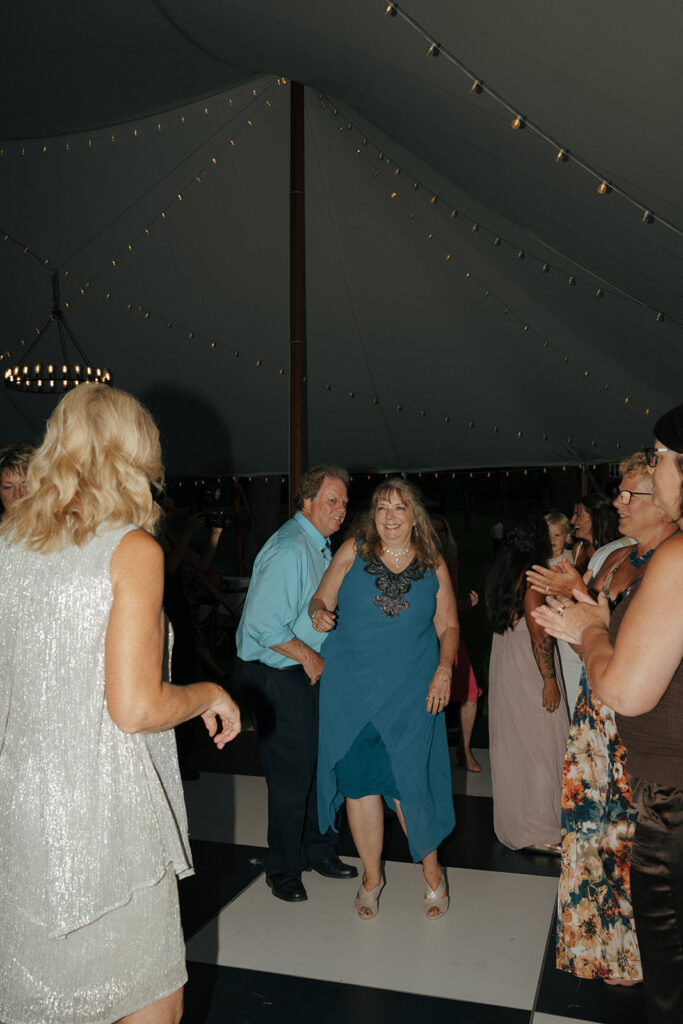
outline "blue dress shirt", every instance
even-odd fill
[[[314,630],[308,615],[308,605],[319,584],[327,565],[324,553],[326,539],[301,512],[297,512],[266,543],[256,557],[247,596],[236,635],[238,657],[246,661],[261,661],[273,668],[293,667],[297,662],[273,651],[272,647],[296,638],[317,652],[327,635]]]

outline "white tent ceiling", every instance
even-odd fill
[[[277,75],[306,84],[309,461],[331,460],[375,470],[614,461],[649,437],[648,420],[681,400],[683,226],[680,43],[683,13],[673,1],[645,7],[633,0],[561,7],[542,0],[461,4],[415,0],[390,18],[379,0],[288,2],[257,0],[55,5],[31,0],[0,15],[0,264],[3,367],[20,359],[51,309],[50,271],[58,270],[69,323],[93,362],[110,365],[117,383],[145,400],[161,422],[172,472],[275,473],[287,470],[288,402],[289,89]],[[34,436],[51,400],[2,390],[0,438]],[[35,354],[42,359],[57,337],[52,326]],[[509,127],[516,112],[529,120],[524,131]],[[475,94],[463,64],[486,86]],[[425,52],[432,39],[443,49],[436,59]],[[555,162],[559,144],[571,154],[567,162]],[[605,195],[596,190],[603,177],[613,188]]]

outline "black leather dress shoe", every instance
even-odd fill
[[[281,874],[276,874],[266,877],[267,884],[271,889],[275,897],[288,902],[299,902],[308,900],[307,894],[299,875]]]
[[[338,857],[331,857],[327,859],[310,865],[311,869],[326,877],[348,879],[358,877],[358,869],[354,866],[343,863]]]

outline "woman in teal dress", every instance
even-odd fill
[[[424,912],[430,920],[443,916],[448,906],[447,882],[435,850],[455,826],[449,757],[443,711],[449,699],[451,672],[459,637],[456,606],[448,571],[438,551],[438,542],[416,489],[400,477],[383,483],[374,493],[369,514],[355,537],[342,544],[308,607],[316,630],[330,633],[322,650],[326,665],[321,679],[318,777],[318,813],[321,832],[334,825],[337,811],[346,798],[347,816],[365,874],[354,905],[361,919],[374,918],[383,884],[380,866],[383,837],[382,797],[395,808],[415,862],[422,862],[426,886]]]

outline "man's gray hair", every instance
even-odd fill
[[[321,465],[312,468],[304,473],[300,479],[296,493],[296,510],[302,510],[305,498],[315,499],[319,491],[325,477],[339,480],[348,488],[350,480],[348,472],[342,467],[335,465]]]

